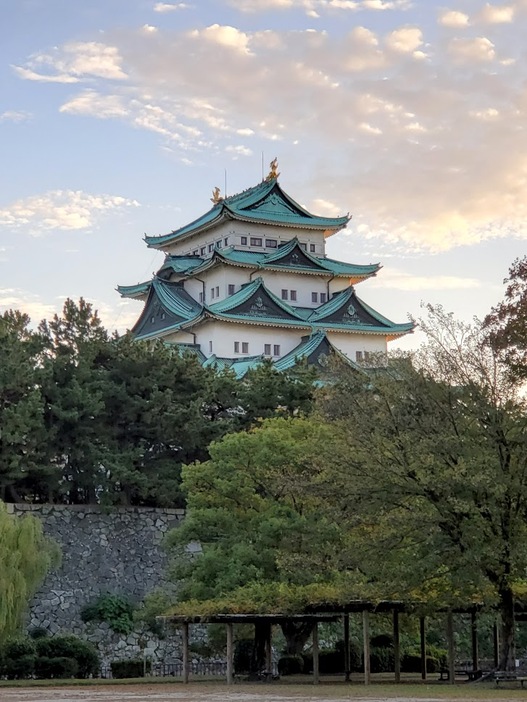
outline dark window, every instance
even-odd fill
[[[264,354],[270,356],[271,354],[271,344],[264,344]]]
[[[265,247],[270,248],[277,248],[277,240],[270,239],[266,239],[265,242]]]
[[[214,299],[214,295],[215,297],[214,292],[215,294],[214,288],[211,288],[211,299]]]
[[[368,351],[364,351],[364,359],[366,362],[370,362],[371,358],[370,352]]]
[[[226,247],[228,246],[228,242],[229,240],[227,236],[224,240],[224,246]]]
[[[200,252],[202,256],[206,254],[206,247],[201,247]]]
[[[154,324],[155,322],[155,316],[152,316],[151,319],[151,323]]]
[[[235,341],[234,344],[234,353],[239,353],[240,351],[240,343],[239,341]]]
[[[250,244],[251,246],[260,247],[262,246],[262,238],[251,237],[250,240]]]
[[[310,253],[315,253],[316,249],[315,244],[311,244],[310,243],[309,248]]]
[[[240,239],[241,245],[247,245],[247,238],[246,236],[242,236]]]
[[[194,250],[192,253],[193,256],[197,256],[199,252],[198,250]]]
[[[288,300],[289,295],[288,294],[288,290],[282,288],[281,295],[282,300]]]
[[[326,293],[320,293],[320,303],[322,304],[326,303],[327,297]]]
[[[290,293],[290,300],[293,301],[297,301],[297,291],[295,290],[291,290]]]
[[[214,245],[213,243],[208,245],[208,251],[211,252],[214,250]]]
[[[216,297],[219,297],[219,286],[216,286],[215,291]]]
[[[249,352],[249,343],[247,342],[242,342],[242,353],[244,354],[248,354]]]
[[[304,243],[300,243],[300,247],[305,251],[307,250],[307,245]]]
[[[233,284],[229,284],[228,287],[228,295],[233,295],[235,292],[235,285]]]
[[[213,348],[212,340],[210,340],[209,343],[209,352],[213,353],[212,352]]]
[[[279,356],[280,354],[280,345],[274,345],[273,348],[273,355],[275,356]]]
[[[202,303],[203,303],[203,292],[199,292],[199,302]]]
[[[222,248],[222,242],[223,241],[219,240],[216,245],[217,245],[217,248],[220,249]]]
[[[317,292],[313,292],[311,293],[312,303],[318,303],[318,294]]]
[[[357,362],[361,362],[363,359],[363,352],[361,351],[356,351],[356,360]]]

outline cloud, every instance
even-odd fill
[[[191,5],[183,2],[171,3],[157,2],[153,8],[154,11],[160,13],[166,13],[181,10],[188,9],[192,7]]]
[[[113,211],[118,211],[124,208],[138,206],[138,202],[117,196],[105,195],[91,195],[80,191],[62,190],[57,190],[40,195],[30,197],[16,201],[0,210],[0,226],[7,228],[23,228],[30,234],[36,236],[40,234],[54,230],[72,231],[88,229],[92,228],[104,214]]]
[[[107,40],[118,68],[130,77],[119,81],[111,70],[89,73],[90,85],[74,88],[60,108],[64,115],[108,119],[157,135],[160,146],[188,166],[216,156],[240,158],[268,149],[280,157],[283,183],[301,182],[301,196],[308,202],[328,202],[338,214],[351,210],[354,215],[353,228],[361,237],[384,242],[401,251],[441,251],[506,236],[527,238],[527,129],[527,69],[521,42],[512,40],[527,32],[527,13],[516,12],[514,24],[494,23],[487,36],[475,35],[476,18],[447,9],[437,20],[443,27],[461,31],[444,31],[409,24],[394,16],[380,34],[358,23],[337,35],[325,29],[252,31],[231,25],[214,24],[194,29],[122,30]],[[80,77],[80,67],[87,71],[85,43],[76,43],[78,58],[69,44],[54,51],[54,74]],[[299,148],[306,165],[302,175],[281,164],[298,158]],[[282,7],[304,9],[307,5],[289,0]],[[318,1],[310,6],[320,10]]]
[[[19,123],[28,121],[33,117],[30,113],[23,111],[8,110],[0,114],[0,122],[10,122]]]
[[[127,76],[122,69],[121,64],[122,59],[117,48],[97,42],[69,42],[59,49],[55,48],[51,53],[44,53],[32,55],[25,66],[17,66],[13,67],[18,76],[26,80],[45,82],[74,83],[89,77],[95,77],[110,80],[125,80]]]
[[[477,16],[477,20],[486,24],[495,24],[510,23],[514,21],[515,9],[512,5],[491,5],[488,2]]]
[[[43,319],[52,317],[55,312],[59,310],[59,306],[44,302],[39,296],[18,288],[0,288],[0,314],[11,309],[27,314],[35,325]]]
[[[399,10],[406,10],[411,8],[411,0],[228,0],[228,3],[239,11],[248,13],[265,12],[276,10],[303,10],[308,16],[318,18],[322,13],[346,11],[372,10],[376,11]]]
[[[438,19],[438,23],[443,26],[453,28],[458,28],[467,27],[469,24],[469,16],[462,12],[455,10],[443,10],[439,15]]]
[[[382,275],[375,279],[375,287],[406,291],[452,290],[462,290],[473,289],[482,287],[482,282],[474,278],[441,275],[429,276],[421,276],[407,273],[399,269],[387,267],[383,267],[382,271]]]

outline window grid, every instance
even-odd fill
[[[280,356],[280,345],[275,345],[277,344],[273,345],[273,355],[276,356]]]
[[[271,344],[264,344],[264,355],[270,356],[271,354]]]
[[[233,284],[229,284],[228,287],[228,294],[229,296],[234,294],[235,292],[235,285]]]
[[[327,294],[325,293],[320,293],[320,303],[323,304],[327,301]]]
[[[242,236],[240,239],[241,246],[242,245],[247,245],[247,238],[246,236]]]
[[[278,242],[277,244],[277,240],[271,239],[266,239],[265,242],[265,247],[268,248],[277,248]]]
[[[247,342],[242,342],[242,353],[244,354],[248,354],[249,352],[249,343]]]
[[[311,295],[311,299],[312,303],[318,303],[318,293],[316,292],[312,292]]]
[[[250,244],[251,246],[260,247],[262,246],[262,238],[256,237],[251,237],[250,240]]]
[[[290,300],[293,301],[297,301],[297,291],[295,290],[291,290],[290,293]]]
[[[240,343],[239,341],[235,341],[234,344],[234,353],[240,353]]]
[[[309,248],[310,253],[314,253],[316,252],[316,248],[315,244],[311,244],[310,243]]]

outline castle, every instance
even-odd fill
[[[268,357],[278,370],[286,370],[304,358],[309,363],[318,363],[329,354],[336,353],[359,365],[367,364],[372,355],[386,352],[388,341],[413,331],[413,323],[394,324],[357,297],[354,286],[378,273],[380,264],[358,265],[327,258],[325,251],[326,239],[347,226],[350,216],[324,217],[311,214],[292,199],[279,185],[276,158],[268,175],[262,182],[238,194],[223,198],[218,188],[214,189],[211,209],[192,222],[168,234],[145,237],[147,246],[165,252],[164,263],[151,280],[135,285],[117,287],[121,296],[145,301],[144,308],[132,331],[137,339],[160,339],[196,353],[203,364],[220,368],[230,367],[239,377]]]

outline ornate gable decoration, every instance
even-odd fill
[[[273,254],[271,260],[267,261],[263,259],[262,263],[265,268],[267,266],[272,267],[277,266],[292,267],[307,268],[315,270],[324,270],[322,266],[308,257],[298,243],[289,251],[285,252],[282,257],[278,257],[279,248],[277,254]]]
[[[237,306],[225,312],[227,314],[248,317],[257,319],[265,318],[298,319],[291,315],[272,299],[262,285],[258,290],[246,300]]]
[[[372,326],[376,327],[383,326],[387,326],[378,319],[372,316],[362,305],[353,292],[350,296],[342,294],[342,304],[326,316],[322,312],[319,318],[320,321],[356,325]]]

